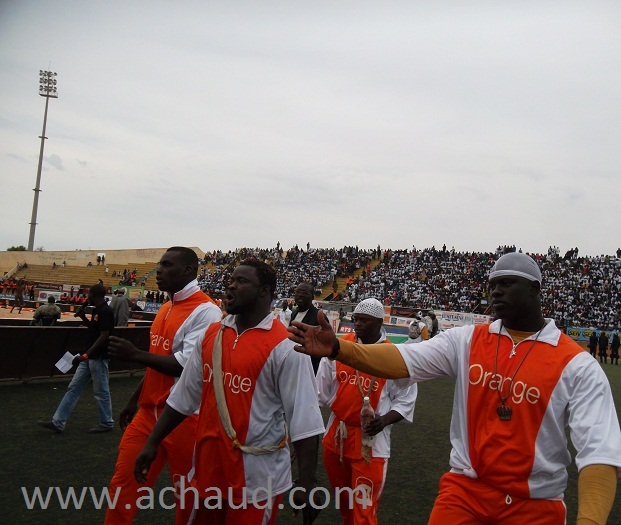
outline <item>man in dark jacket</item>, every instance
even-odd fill
[[[598,344],[599,346],[599,351],[600,363],[607,363],[608,338],[605,332],[602,330],[600,333]]]
[[[598,358],[597,357],[598,338],[595,330],[593,330],[589,339],[589,343],[588,345],[590,353],[594,358]]]
[[[611,350],[611,364],[618,365],[619,353],[619,348],[621,347],[621,343],[618,332],[614,332],[612,336],[611,345],[610,344]]]
[[[319,309],[314,306],[312,302],[314,295],[314,287],[309,282],[302,282],[295,288],[294,295],[296,306],[293,310],[291,317],[291,321],[296,320],[312,326],[318,326],[319,324],[317,317]],[[321,358],[311,356],[311,359],[315,375],[316,375],[321,359]]]

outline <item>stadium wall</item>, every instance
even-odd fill
[[[88,329],[84,327],[66,326],[61,325],[48,327],[16,325],[11,326],[0,324],[0,361],[2,365],[0,369],[0,380],[17,380],[26,381],[39,378],[46,378],[71,375],[74,369],[68,374],[62,374],[54,365],[67,351],[74,355],[83,353],[88,337]],[[114,328],[114,335],[130,340],[138,349],[148,352],[149,348],[149,342],[150,324],[140,326],[128,327],[118,327]],[[144,365],[112,359],[111,358],[109,372],[131,372],[144,369]]]

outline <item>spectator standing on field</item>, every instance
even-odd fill
[[[588,346],[590,354],[595,358],[597,358],[598,341],[598,337],[596,331],[593,329],[589,338],[589,341]]]
[[[113,422],[108,373],[109,362],[108,353],[108,338],[114,327],[114,316],[105,299],[106,290],[104,286],[97,284],[90,287],[87,303],[74,314],[86,324],[88,331],[88,339],[86,352],[74,358],[74,364],[78,365],[75,373],[69,385],[66,393],[58,406],[51,421],[37,421],[38,425],[58,433],[63,432],[70,415],[85,388],[92,379],[93,391],[97,403],[99,418],[99,425],[90,429],[88,433],[99,433],[108,432],[113,429]],[[86,318],[85,307],[90,303],[93,307],[91,319]]]
[[[291,320],[292,314],[291,310],[289,309],[289,305],[288,301],[285,301],[282,307],[282,311],[279,314],[279,318],[282,323],[285,327],[289,326]]]
[[[115,326],[127,326],[130,312],[134,308],[133,304],[125,294],[126,290],[123,288],[119,288],[114,291],[113,297],[110,303],[110,306],[114,314]]]
[[[621,345],[619,335],[617,331],[615,331],[612,336],[610,347],[611,353],[610,352],[611,360],[611,364],[613,364],[618,365],[619,353],[619,349]]]
[[[296,320],[314,326],[318,324],[317,316],[319,309],[315,307],[312,301],[314,296],[314,287],[309,282],[302,282],[297,285],[294,292],[294,298],[296,306],[292,312],[290,322]],[[311,357],[314,373],[317,374],[317,372],[321,358],[315,357]]]
[[[600,333],[598,341],[599,353],[600,363],[608,364],[607,362],[608,338],[604,330],[603,329]]]
[[[429,340],[428,330],[427,326],[422,320],[417,317],[415,317],[410,323],[408,327],[408,339],[405,343],[418,343],[425,340]]]
[[[426,324],[425,325],[427,328],[427,333],[428,337],[426,338],[430,338],[433,336],[431,336],[433,329],[433,322],[431,317],[428,313],[423,315],[420,311],[418,316],[421,316],[421,321]]]
[[[439,325],[437,317],[433,311],[428,311],[428,315],[431,319],[432,323],[432,327],[431,331],[429,335],[429,338],[435,337],[439,332]]]

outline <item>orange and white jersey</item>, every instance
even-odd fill
[[[212,355],[215,336],[223,324],[225,328],[222,334],[222,378],[228,411],[239,442],[245,446],[264,447],[278,445],[285,436],[285,425],[287,423],[291,442],[322,434],[324,427],[317,400],[315,378],[310,358],[295,351],[293,342],[288,339],[288,332],[281,322],[270,312],[257,326],[238,333],[234,315],[229,315],[219,323],[210,326],[201,345],[193,353],[167,402],[175,410],[186,415],[192,414],[200,404],[201,408],[199,417],[192,483],[198,489],[200,497],[213,496],[213,490],[220,490],[224,500],[231,498],[237,504],[244,501],[251,501],[256,489],[258,501],[265,499],[265,491],[269,486],[274,496],[283,493],[292,486],[289,448],[285,446],[274,452],[263,455],[246,454],[234,448],[220,421],[214,392]]]
[[[378,378],[373,383],[373,377],[363,372],[356,373],[354,369],[337,361],[322,358],[316,378],[317,382],[319,403],[330,407],[331,411],[323,441],[323,445],[339,455],[340,451],[340,439],[343,439],[343,456],[355,459],[362,458],[361,445],[361,430],[360,413],[362,405],[362,397],[358,385],[358,381],[364,393],[369,395],[371,404],[376,414],[383,415],[393,410],[401,414],[405,421],[412,422],[417,392],[417,385],[413,384],[403,388],[397,385],[395,381]],[[377,435],[372,450],[372,457],[390,458],[390,437],[392,425],[388,425]],[[342,438],[335,436],[341,420],[347,425],[347,436]],[[354,333],[343,336],[344,340],[357,341]],[[385,332],[382,328],[382,333],[378,343],[387,341]]]
[[[569,427],[571,440],[577,452],[575,460],[579,470],[590,464],[604,464],[621,467],[621,433],[608,380],[597,362],[557,328],[549,318],[535,343],[535,334],[516,345],[504,328],[500,334],[501,320],[485,325],[460,327],[445,331],[428,341],[416,344],[396,345],[405,361],[411,377],[397,382],[403,384],[445,376],[457,377],[450,434],[452,446],[450,462],[453,471],[473,477],[517,497],[554,499],[562,496],[567,482],[566,468],[571,462],[566,440],[565,427]],[[499,383],[513,414],[509,421],[501,421],[496,410],[501,403],[498,390]],[[499,360],[495,368],[497,347]]]
[[[208,326],[221,319],[222,313],[213,300],[199,289],[197,281],[193,280],[181,290],[175,294],[172,299],[161,306],[153,322],[150,332],[150,345],[149,352],[160,355],[174,355],[181,366],[185,365],[197,343],[201,341]],[[158,372],[152,368],[147,367],[139,400],[140,408],[163,408],[171,389],[178,378]]]

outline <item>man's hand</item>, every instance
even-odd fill
[[[369,422],[363,430],[366,434],[370,436],[374,436],[381,432],[385,427],[382,416],[376,415],[373,420]]]
[[[137,457],[134,469],[134,475],[137,482],[141,484],[146,483],[149,469],[157,454],[158,447],[147,441],[147,443]]]
[[[157,456],[160,443],[181,423],[185,420],[186,416],[178,412],[168,405],[166,405],[155,425],[144,447],[137,457],[134,466],[134,475],[137,482],[143,484],[147,481],[149,469]]]
[[[287,330],[290,332],[289,339],[296,343],[295,350],[315,357],[328,357],[332,355],[335,350],[338,350],[338,340],[335,334],[327,320],[323,311],[319,311],[317,318],[320,326],[311,326],[294,320]]]
[[[114,336],[110,336],[109,339],[108,353],[110,357],[124,361],[135,361],[137,353],[142,351],[137,348],[128,340]]]
[[[88,305],[82,304],[76,311],[74,314],[74,317],[78,317],[82,319],[82,320],[86,320],[86,313],[85,315],[86,307]]]
[[[83,356],[84,355],[77,355],[73,358],[72,365],[78,365],[82,362],[86,360]]]
[[[125,407],[121,412],[119,418],[119,423],[121,430],[125,430],[129,424],[133,419],[139,408],[137,403],[132,400],[130,400]]]

